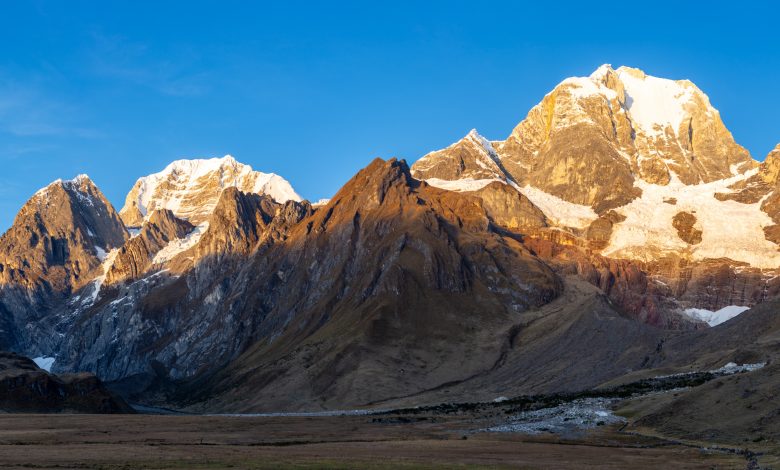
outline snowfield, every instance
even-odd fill
[[[33,359],[33,360],[38,367],[46,371],[46,372],[50,372],[53,365],[56,359],[57,358],[51,357],[37,357]]]
[[[601,253],[607,256],[632,258],[649,261],[666,252],[687,254],[694,260],[726,258],[760,268],[772,269],[780,267],[780,253],[777,246],[765,238],[763,228],[774,224],[772,219],[760,209],[762,200],[754,204],[743,204],[732,200],[720,201],[714,197],[715,193],[728,193],[733,191],[727,188],[734,183],[752,176],[758,170],[754,169],[743,174],[719,181],[694,185],[685,185],[672,173],[672,181],[666,186],[651,184],[637,179],[634,185],[642,190],[642,196],[615,211],[625,216],[626,220],[615,225],[609,245]],[[677,236],[677,231],[672,225],[672,219],[678,212],[689,212],[695,216],[697,221],[694,227],[702,230],[702,241],[695,245],[689,245]],[[677,201],[674,205],[664,202],[673,198]]]
[[[729,320],[737,316],[750,308],[746,306],[737,306],[733,305],[724,307],[714,312],[709,310],[697,308],[689,308],[684,311],[684,314],[696,320],[704,321],[711,326],[716,326]]]
[[[173,240],[156,254],[151,262],[154,264],[162,264],[169,261],[179,254],[189,249],[197,244],[210,225],[207,223],[203,223],[195,228],[183,238]]]

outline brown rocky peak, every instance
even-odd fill
[[[474,128],[463,138],[445,149],[427,154],[417,161],[412,169],[412,174],[425,178],[436,178],[444,180],[452,180],[469,178],[477,180],[484,179],[506,179],[507,175],[504,170],[492,143],[479,134]]]
[[[13,282],[33,290],[40,288],[61,292],[67,292],[82,285],[90,280],[86,274],[98,266],[107,252],[123,244],[128,235],[116,212],[100,191],[87,176],[81,175],[72,180],[66,181],[58,180],[39,191],[25,204],[16,217],[13,225],[0,239],[0,284]]]
[[[770,184],[777,184],[780,174],[780,144],[778,144],[767,156],[760,166],[759,174],[760,174],[763,181]]]
[[[277,227],[286,223],[297,223],[310,209],[309,204],[290,201],[284,204],[277,203],[269,196],[243,192],[234,187],[224,189],[208,223],[208,228],[195,248],[195,259],[198,260],[208,256],[220,257],[224,255],[237,253],[248,254],[271,232],[271,227]],[[275,221],[277,215],[281,215],[281,221]]]
[[[383,203],[387,197],[393,197],[396,201],[403,195],[408,195],[413,187],[417,186],[418,182],[412,177],[409,167],[405,160],[398,160],[394,158],[386,161],[376,157],[368,166],[361,170],[339,190],[326,206],[322,207],[318,211],[328,211],[337,206],[348,206],[352,208],[361,208],[366,211],[377,207]]]
[[[164,209],[162,210],[156,210],[150,215],[142,230],[142,234],[145,230],[150,232],[152,228],[163,234],[169,239],[178,238],[182,238],[192,231],[193,225],[188,222],[178,218],[170,210]]]

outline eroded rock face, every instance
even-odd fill
[[[601,250],[607,246],[611,237],[614,224],[624,221],[626,217],[614,211],[610,210],[591,223],[585,234],[585,238],[590,241],[590,249]]]
[[[19,212],[12,226],[0,239],[0,304],[15,325],[42,318],[52,306],[65,300],[73,292],[91,281],[106,252],[123,244],[128,235],[113,207],[88,177],[82,175],[73,180],[54,182],[34,195]],[[8,333],[11,328],[0,334],[0,344],[7,348],[13,347],[20,338]]]
[[[696,228],[695,225],[697,221],[695,216],[689,212],[679,212],[673,217],[672,222],[673,226],[677,231],[678,236],[687,243],[693,245],[700,243],[702,240],[702,231]]]
[[[646,264],[643,269],[659,286],[668,289],[668,296],[676,300],[681,308],[695,307],[715,311],[728,305],[755,306],[780,294],[780,279],[774,273],[742,265],[735,265],[727,260],[712,260],[692,262],[680,256],[668,255],[663,258]]]
[[[195,228],[191,224],[175,217],[170,210],[155,210],[143,224],[139,234],[127,241],[119,250],[110,266],[105,273],[105,284],[109,285],[119,282],[136,279],[146,273],[153,265],[154,256],[167,245],[174,240],[183,238]]]
[[[491,142],[478,134],[476,130],[472,130],[466,137],[445,149],[428,154],[419,159],[415,164],[415,171],[428,177],[446,180],[469,179],[479,180],[486,179],[506,179],[506,173]]]
[[[217,206],[209,220],[209,228],[195,250],[195,259],[199,260],[209,256],[222,256],[239,254],[248,255],[263,240],[268,238],[283,239],[286,228],[298,222],[312,211],[308,202],[289,201],[282,204],[277,203],[270,196],[243,193],[236,188],[228,188],[223,193]]]
[[[499,182],[494,182],[473,193],[481,198],[485,209],[494,223],[498,226],[522,232],[548,226],[544,213],[532,203],[526,197],[509,185]]]

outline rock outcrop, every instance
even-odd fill
[[[120,398],[111,393],[94,375],[85,373],[54,376],[37,367],[32,360],[14,353],[0,352],[0,412],[20,413],[24,412],[39,413],[134,413],[133,409]]]
[[[138,234],[126,242],[118,251],[113,258],[113,262],[107,268],[104,282],[108,285],[127,280],[137,279],[148,271],[153,265],[155,255],[173,241],[186,237],[194,228],[191,224],[175,217],[171,211],[167,210],[155,210],[143,224]]]
[[[700,243],[702,240],[702,231],[695,227],[697,220],[694,214],[690,212],[686,212],[679,212],[673,217],[672,222],[673,227],[677,230],[677,233],[680,238],[687,243],[693,245]]]

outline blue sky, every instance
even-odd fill
[[[153,1],[33,1],[3,2],[0,35],[0,230],[6,230],[26,198],[53,180],[87,172],[118,208],[137,177],[160,170],[173,159],[232,155],[259,170],[276,172],[288,179],[302,196],[313,200],[329,196],[374,157],[402,157],[411,162],[428,151],[446,146],[476,128],[489,139],[502,139],[555,84],[569,76],[589,74],[602,63],[636,66],[655,76],[691,79],[708,94],[737,140],[761,160],[780,140],[780,40],[775,28],[780,9],[769,2],[625,2],[419,2],[301,2],[193,1]]]

